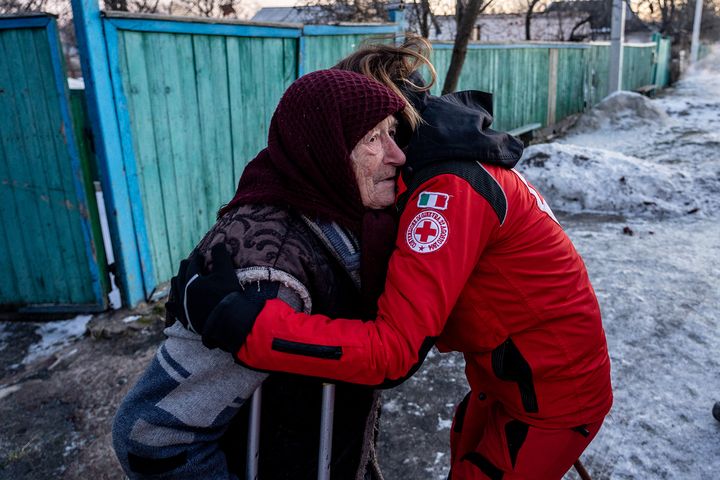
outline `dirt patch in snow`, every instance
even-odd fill
[[[2,333],[4,348],[0,349],[0,415],[4,419],[0,424],[0,478],[8,480],[50,478],[69,480],[119,480],[125,478],[114,456],[111,445],[111,422],[120,401],[150,360],[162,336],[161,311],[148,308],[131,324],[123,324],[121,318],[127,314],[103,315],[93,318],[84,336],[72,335],[79,325],[67,323],[66,337],[60,342],[58,322],[43,324],[28,322],[5,323]]]

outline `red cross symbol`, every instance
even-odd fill
[[[425,220],[421,227],[415,229],[415,234],[419,236],[419,241],[422,243],[426,243],[429,237],[433,237],[437,234],[437,230],[432,227],[432,222]]]

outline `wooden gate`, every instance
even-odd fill
[[[0,18],[0,214],[0,309],[50,311],[94,311],[105,309],[107,286],[105,261],[101,238],[93,238],[92,222],[97,222],[96,206],[88,165],[83,165],[79,156],[69,106],[67,86],[55,18],[44,14]]]

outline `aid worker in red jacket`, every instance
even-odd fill
[[[398,234],[375,321],[341,321],[323,316],[300,314],[278,299],[263,301],[239,291],[225,297],[206,324],[203,318],[192,318],[193,325],[216,345],[233,336],[230,349],[240,363],[256,369],[288,372],[348,382],[386,387],[400,384],[417,370],[433,344],[442,352],[458,351],[464,354],[470,391],[458,406],[451,434],[451,479],[560,479],[594,438],[612,404],[609,356],[598,303],[583,261],[541,194],[517,171],[509,167],[516,163],[522,148],[513,137],[487,129],[492,120],[489,95],[478,92],[461,92],[439,98],[420,93],[408,95],[426,122],[414,134],[407,151],[407,167],[400,182]],[[381,158],[376,169],[366,168],[366,187],[359,177],[363,202],[376,186],[372,173],[385,162]],[[192,290],[188,288],[186,301],[193,303]]]

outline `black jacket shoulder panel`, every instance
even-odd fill
[[[423,184],[434,177],[445,174],[455,175],[467,181],[474,190],[488,201],[498,218],[500,225],[504,223],[507,213],[507,198],[502,188],[492,175],[478,162],[456,161],[439,162],[428,166],[417,172],[406,181],[407,189],[399,198],[397,204],[398,211],[402,211],[416,190]]]

